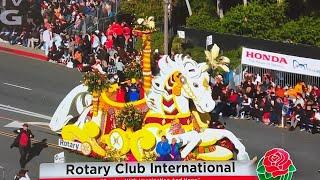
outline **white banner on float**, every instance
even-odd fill
[[[258,50],[255,49],[243,48],[242,55],[241,63],[243,64],[269,69],[293,73],[320,77],[320,60],[313,59],[294,56],[287,55],[276,53]]]
[[[192,179],[208,180],[214,177],[217,179],[237,179],[238,177],[243,180],[257,180],[255,163],[248,161],[224,161],[220,162],[214,161],[210,161],[206,162],[202,161],[195,161],[191,162],[181,161],[163,161],[161,162],[102,162],[74,163],[45,163],[40,165],[40,175],[39,180],[48,180],[52,179],[56,180],[69,179],[75,180],[81,178],[93,180],[108,179],[119,179],[138,178],[140,177],[144,179],[167,177],[166,179],[171,179],[179,177],[189,177]]]
[[[81,146],[82,144],[77,142],[69,141],[61,139],[59,139],[58,142],[58,146],[60,147],[69,149],[74,150],[81,151]]]

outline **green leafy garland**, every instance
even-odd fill
[[[101,92],[102,90],[110,87],[110,83],[108,79],[105,75],[101,74],[97,71],[93,71],[91,72],[86,72],[83,77],[83,80],[81,82],[86,86],[88,86],[88,91],[91,93],[95,91],[99,91]]]
[[[125,68],[124,69],[124,73],[126,78],[129,79],[133,78],[137,79],[141,79],[143,76],[142,72],[142,68],[140,64],[135,61],[130,62],[132,63],[127,64]]]
[[[116,117],[117,127],[121,128],[124,127],[129,128],[133,128],[133,130],[136,130],[141,129],[143,118],[143,116],[141,112],[132,105],[126,105],[119,113]]]

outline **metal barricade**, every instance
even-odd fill
[[[258,74],[261,76],[264,74],[270,74],[272,77],[276,85],[279,85],[283,87],[286,86],[292,86],[294,87],[297,83],[299,81],[303,81],[308,85],[314,85],[319,87],[320,85],[320,77],[312,76],[307,75],[297,74],[286,72],[273,70],[262,68],[252,66],[244,65],[243,63],[242,67],[243,65],[242,70],[247,69],[246,72],[254,74]]]

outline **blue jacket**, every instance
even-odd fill
[[[168,144],[168,140],[167,140],[164,142],[160,141],[157,145],[156,147],[156,151],[160,156],[164,156],[169,155],[171,151],[171,147],[169,143]]]
[[[139,100],[139,89],[134,85],[133,85],[129,87],[128,95],[129,97],[129,101],[135,101]]]
[[[171,148],[172,148],[171,153],[174,157],[179,156],[180,156],[180,149],[182,145],[182,143],[176,143],[173,145],[172,143]]]

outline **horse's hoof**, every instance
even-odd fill
[[[252,164],[256,164],[257,160],[258,162],[258,157],[256,156],[252,158],[251,161]]]

